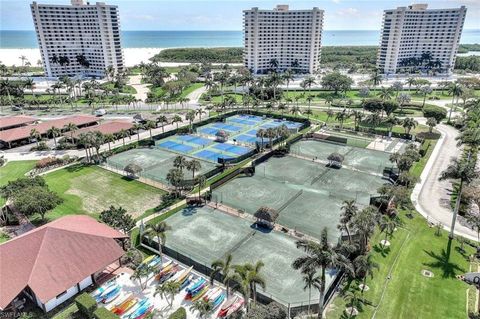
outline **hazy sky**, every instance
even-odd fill
[[[316,6],[326,11],[324,27],[327,30],[375,30],[380,29],[382,14],[383,10],[411,4],[411,0],[398,1],[376,0],[335,0],[299,1],[281,1],[259,0],[255,1],[243,0],[216,0],[212,1],[196,0],[103,0],[101,1],[119,6],[122,30],[242,30],[242,10],[254,7],[258,7],[266,9],[272,8],[277,4],[289,4],[292,9],[304,9]],[[29,5],[32,1],[24,0],[0,0],[0,30],[34,30]],[[434,0],[432,1],[417,1],[417,3],[428,3],[430,8],[452,8],[464,5],[468,8],[465,29],[480,29],[480,0]],[[38,3],[50,3],[69,4],[71,0],[39,0]]]

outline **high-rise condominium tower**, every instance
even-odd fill
[[[427,4],[415,4],[410,6],[384,11],[383,24],[380,46],[377,59],[377,67],[381,73],[390,74],[421,69],[426,70],[434,69],[443,72],[452,72],[467,10],[464,6],[452,9],[427,9]]]
[[[321,39],[323,23],[323,10],[316,8],[309,10],[289,10],[288,5],[278,5],[274,10],[260,10],[256,8],[244,11],[243,27],[244,33],[244,65],[255,74],[262,74],[274,69],[281,71],[289,69],[304,73],[313,73],[318,69],[321,49]]]
[[[118,7],[99,2],[91,5],[81,0],[72,0],[70,5],[54,5],[31,3],[31,10],[45,71],[49,77],[59,77],[65,75],[74,76],[79,75],[101,77],[105,76],[105,69],[111,65],[116,71],[124,68],[124,60],[121,46]]]

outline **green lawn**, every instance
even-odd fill
[[[6,165],[0,168],[0,186],[6,185],[8,181],[16,180],[21,177],[24,177],[26,173],[32,169],[35,165],[36,161],[9,161]],[[5,204],[5,200],[0,197],[0,206],[3,206]]]
[[[179,97],[183,97],[182,98],[186,97],[191,93],[196,90],[204,86],[204,83],[194,83],[188,86],[180,93]]]
[[[370,289],[364,295],[367,303],[360,303],[356,306],[362,310],[357,318],[371,318],[376,309],[378,318],[466,318],[466,290],[468,286],[454,277],[468,271],[469,263],[467,256],[460,253],[458,249],[459,245],[456,241],[449,242],[447,232],[442,231],[441,236],[435,236],[435,228],[430,228],[425,220],[420,214],[413,212],[414,218],[410,219],[405,216],[405,212],[401,212],[401,219],[404,225],[396,231],[390,240],[391,244],[390,249],[382,252],[378,243],[385,237],[378,231],[372,239],[372,253],[374,261],[380,265],[379,269],[375,271],[373,280],[369,278],[366,282]],[[326,318],[341,318],[346,304],[342,296],[337,296],[334,301]],[[421,273],[423,269],[433,271],[434,278],[424,277]],[[352,290],[358,288],[358,282],[354,281],[347,284],[346,289]],[[467,254],[473,254],[473,249],[468,247]],[[386,278],[390,272],[390,279]]]
[[[120,93],[133,94],[137,93],[136,89],[133,87],[129,85],[124,85],[122,89],[119,91]],[[101,87],[105,89],[106,88],[113,90],[115,89],[114,83],[112,82],[106,82],[101,85]]]
[[[96,217],[102,210],[107,209],[110,205],[121,206],[129,213],[135,217],[142,214],[147,210],[160,204],[163,191],[137,181],[128,179],[122,176],[103,169],[97,166],[91,166],[75,165],[48,174],[44,176],[50,189],[58,194],[63,198],[64,202],[46,215],[50,220],[71,214],[88,214]],[[31,222],[39,222],[38,216],[34,216]]]

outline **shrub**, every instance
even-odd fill
[[[63,162],[63,160],[59,158],[53,157],[46,157],[48,158],[44,158],[36,162],[36,168],[39,169],[45,168],[51,166],[64,163]]]
[[[50,149],[46,143],[42,141],[43,142],[39,142],[38,146],[35,146],[30,149],[30,151],[45,151],[50,150]]]
[[[95,319],[118,319],[121,318],[117,315],[111,312],[104,307],[101,307],[96,310],[95,310],[93,314]]]
[[[424,107],[423,111],[424,117],[428,118],[432,117],[439,123],[444,119],[447,117],[447,110],[441,107],[436,106],[432,105],[428,105]]]
[[[186,319],[186,312],[185,308],[181,307],[178,309],[167,318],[171,319]]]
[[[90,295],[86,293],[82,293],[82,294],[75,298],[75,302],[80,313],[84,315],[87,318],[93,318],[94,314],[96,310],[97,306],[95,299]]]

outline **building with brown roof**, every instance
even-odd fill
[[[64,126],[70,123],[74,124],[79,128],[85,127],[91,125],[98,123],[98,118],[88,115],[75,115],[51,120],[32,125],[28,125],[10,129],[0,131],[0,146],[11,148],[15,143],[19,143],[30,139],[30,134],[33,129],[37,130],[42,136],[46,136],[48,130],[53,127],[64,130]]]
[[[33,117],[21,115],[17,116],[10,116],[0,117],[0,131],[14,128],[23,126],[29,124],[31,124],[37,121],[37,119]]]
[[[110,121],[99,124],[100,125],[89,126],[82,129],[76,130],[78,131],[73,132],[73,138],[77,139],[80,134],[90,132],[94,132],[98,131],[105,135],[108,134],[112,134],[114,135],[119,133],[123,130],[128,131],[132,129],[134,125],[130,122],[124,121]],[[69,137],[72,135],[67,132],[65,135]]]
[[[49,311],[94,283],[96,276],[100,273],[109,265],[117,261],[123,256],[124,252],[116,240],[123,240],[127,236],[88,216],[82,215],[72,215],[61,218],[8,241],[0,245],[0,310],[8,309],[12,302],[23,294],[45,311]]]

